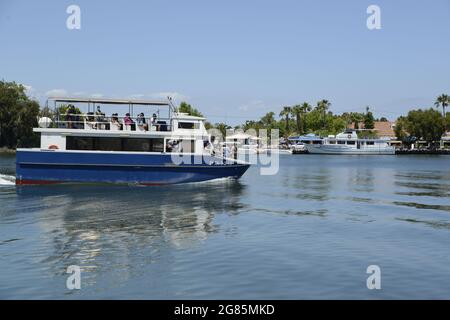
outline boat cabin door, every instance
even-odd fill
[[[361,147],[361,142],[359,141],[357,141],[357,149],[360,149]]]

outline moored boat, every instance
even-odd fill
[[[226,137],[226,143],[229,147],[234,145],[237,149],[237,153],[242,155],[255,154],[261,153],[263,150],[261,144],[261,139],[255,136],[244,133],[239,132],[232,135]]]
[[[305,148],[312,154],[325,154],[348,155],[395,155],[395,148],[389,145],[387,140],[377,139],[363,139],[359,138],[355,130],[349,129],[335,136],[332,136],[322,139],[321,143],[309,144],[305,144]]]
[[[147,185],[157,185],[204,181],[219,178],[229,177],[240,178],[249,167],[248,163],[233,159],[225,159],[212,153],[210,137],[204,125],[205,119],[177,112],[170,100],[164,101],[76,98],[49,98],[55,105],[55,111],[58,104],[88,104],[88,113],[80,114],[69,111],[62,115],[57,113],[53,120],[49,117],[39,119],[39,127],[33,130],[41,134],[40,148],[17,149],[16,158],[16,184],[48,184],[74,182],[79,183],[121,183]],[[97,104],[119,107],[128,106],[128,113],[124,118],[115,114],[108,116],[99,112],[91,112]],[[146,118],[143,114],[134,121],[133,113],[134,107],[158,108],[151,118]],[[167,118],[160,118],[159,108],[165,108],[168,114]]]

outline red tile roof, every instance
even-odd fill
[[[379,137],[388,137],[395,138],[396,136],[394,131],[395,123],[395,122],[386,121],[388,122],[379,121],[375,121],[374,124],[374,128],[373,130],[377,133]],[[364,123],[363,122],[359,123],[359,129],[364,129]],[[349,128],[354,129],[354,123],[352,123],[349,127]]]

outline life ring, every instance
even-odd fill
[[[348,134],[348,138],[351,139],[352,135],[350,134]]]
[[[49,145],[48,148],[50,150],[56,150],[60,148],[56,145],[52,144],[53,145]]]

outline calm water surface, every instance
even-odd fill
[[[31,299],[128,298],[208,299],[217,298],[324,299],[357,298],[370,299],[393,298],[450,298],[450,156],[381,156],[371,157],[343,156],[281,155],[279,173],[274,176],[261,176],[257,166],[253,166],[239,181],[226,180],[204,183],[163,187],[87,186],[15,187],[12,183],[15,157],[0,156],[0,298],[22,298]],[[81,290],[70,291],[66,287],[66,267],[78,264],[82,269]],[[382,290],[368,290],[366,286],[366,268],[373,264],[380,265]]]

